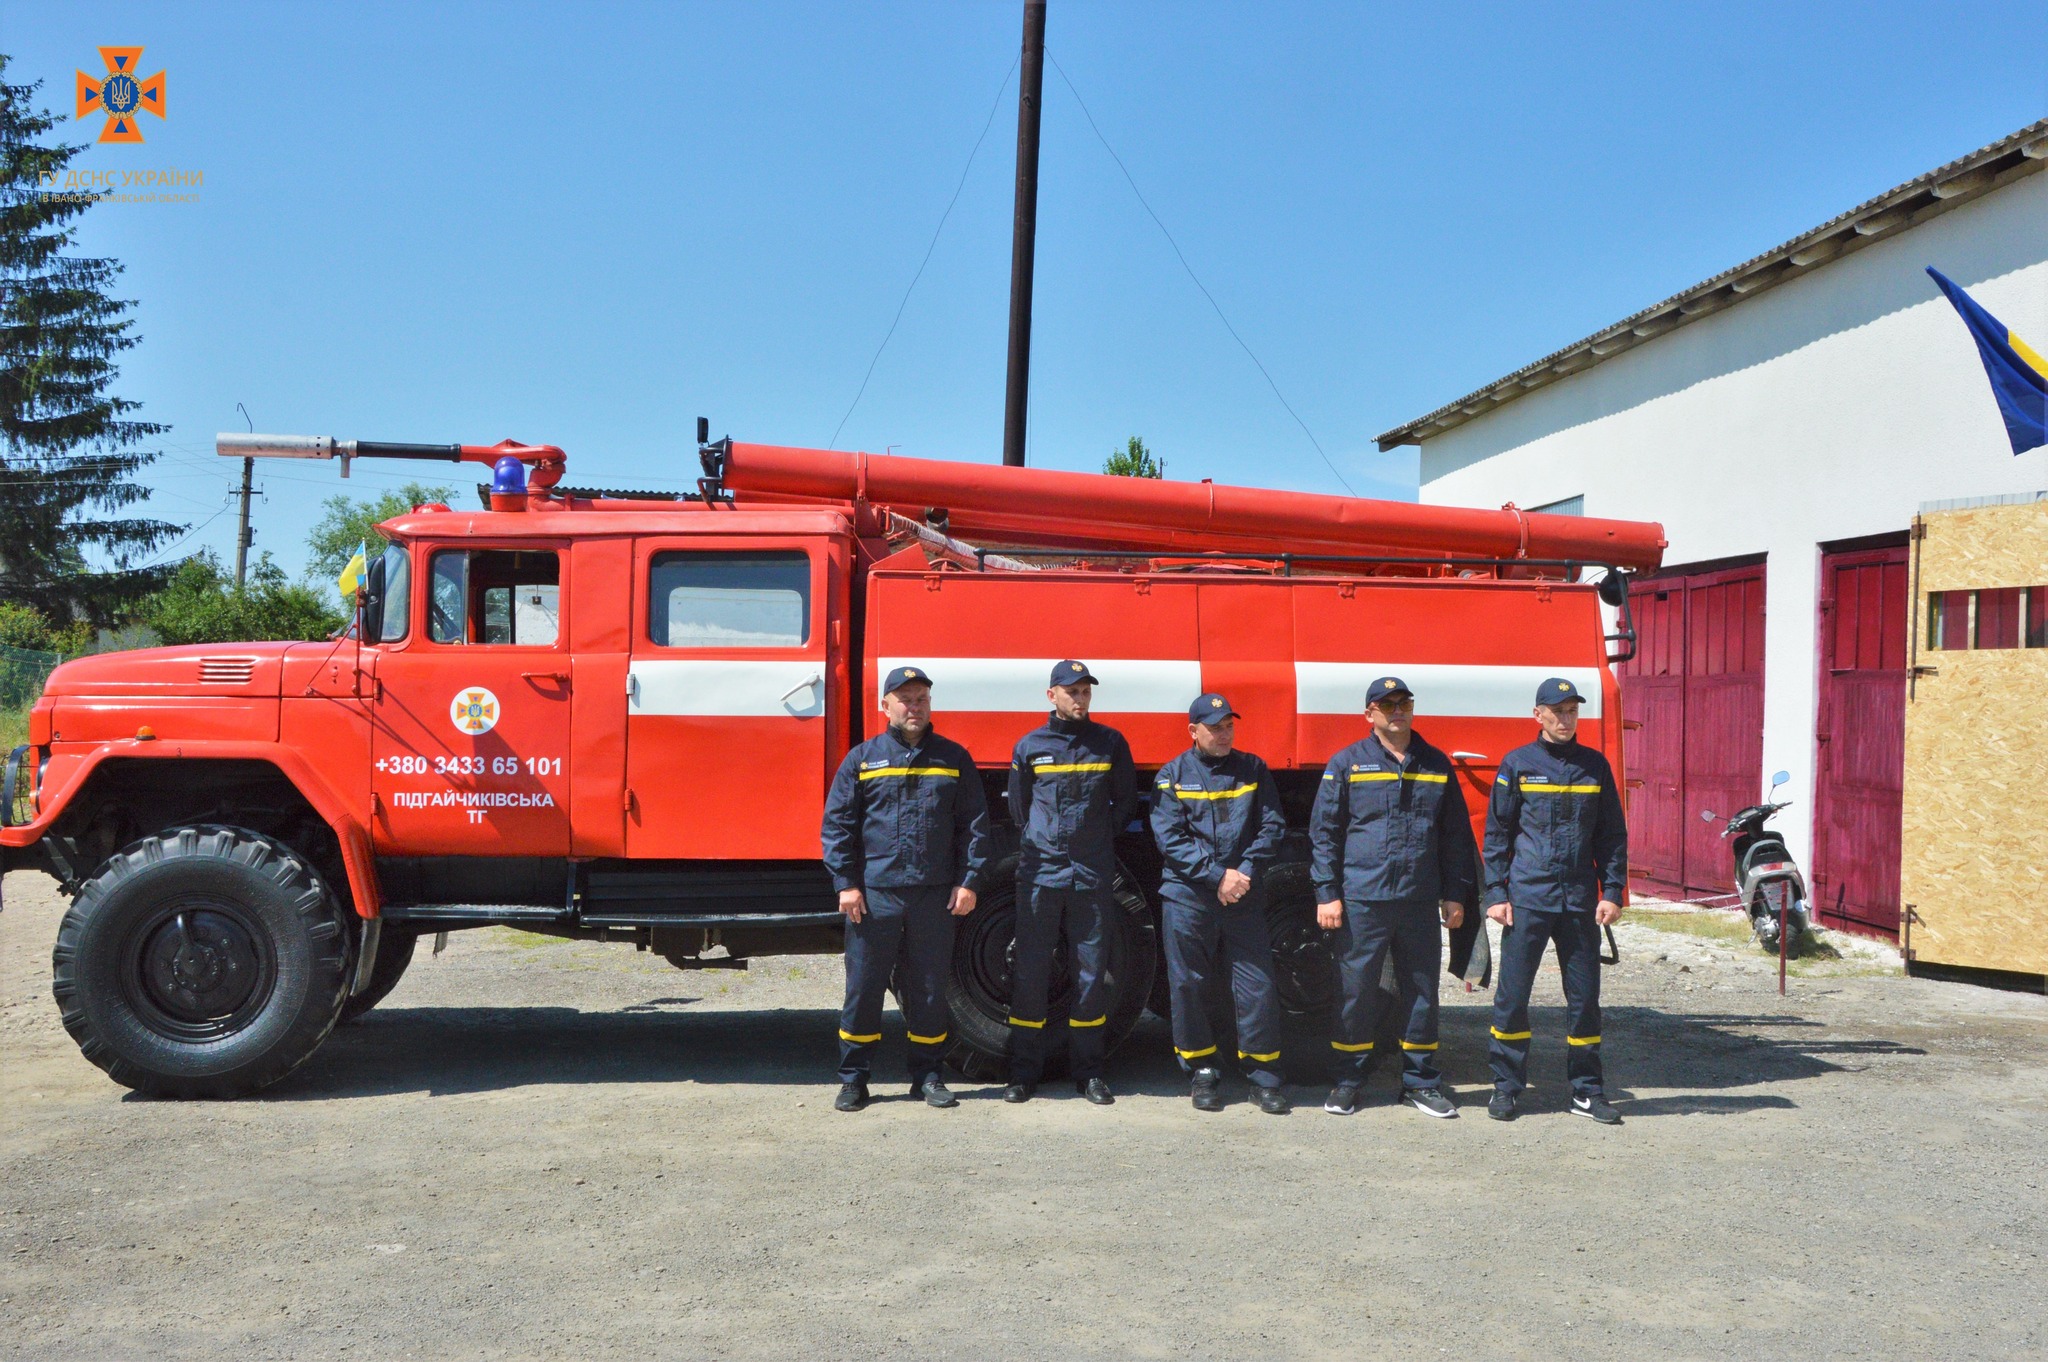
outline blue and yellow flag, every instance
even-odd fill
[[[352,600],[364,584],[367,573],[367,542],[363,541],[345,566],[338,579],[338,586],[343,597]]]
[[[1940,272],[1929,266],[1926,270],[1961,315],[1977,345],[2015,455],[2048,443],[2048,361]]]

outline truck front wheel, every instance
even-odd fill
[[[996,1081],[1005,1076],[1016,907],[1014,856],[997,863],[975,911],[957,924],[952,970],[946,987],[954,1034],[946,1058],[961,1073],[973,1080]],[[1107,966],[1111,995],[1105,1040],[1111,1052],[1129,1035],[1144,1011],[1150,993],[1158,947],[1150,911],[1134,879],[1119,867],[1107,943]],[[1047,1027],[1059,1037],[1049,1048],[1047,1070],[1053,1077],[1065,1072],[1065,1033],[1072,988],[1068,973],[1068,953],[1063,939],[1053,964]]]
[[[282,843],[243,829],[199,824],[138,841],[108,860],[84,886],[62,923],[53,955],[53,991],[66,1027],[85,1056],[120,1084],[147,1093],[181,1098],[238,1096],[277,1081],[304,1061],[333,1028],[348,994],[349,950],[342,910],[308,862]]]

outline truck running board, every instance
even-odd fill
[[[643,926],[688,929],[709,929],[807,927],[836,925],[844,920],[839,912],[780,912],[705,914],[683,912],[658,914],[644,913],[586,912],[577,918],[580,923],[590,926]]]

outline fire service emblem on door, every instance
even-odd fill
[[[478,687],[460,690],[450,705],[450,717],[457,730],[469,736],[479,736],[492,730],[499,719],[499,700],[490,690]]]

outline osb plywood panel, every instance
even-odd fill
[[[1924,514],[1925,537],[1918,547],[1921,592],[2048,585],[2048,500],[2016,505],[2000,505]]]
[[[1938,670],[1917,680],[1906,711],[1901,901],[1912,906],[1911,947],[1922,962],[2030,973],[2048,973],[2048,648],[1920,653],[1920,661]],[[1944,566],[1953,570],[2001,559],[2008,565],[2029,562],[2022,544],[1978,549],[1973,555],[1949,543]],[[1952,588],[2025,584],[2021,576],[1950,578]],[[2041,515],[2032,535],[2037,552],[2048,543],[2048,515]],[[1930,516],[1926,551],[1951,529]],[[1997,507],[1993,511],[2032,511],[2032,507]],[[2032,582],[2048,580],[2037,567]]]

